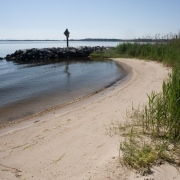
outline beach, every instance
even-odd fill
[[[124,122],[126,119],[126,114],[127,110],[131,110],[132,106],[137,107],[141,104],[145,103],[148,99],[147,95],[153,90],[160,93],[163,80],[167,78],[170,69],[157,62],[132,59],[125,59],[119,58],[114,60],[120,63],[127,72],[128,70],[128,75],[123,79],[110,87],[102,91],[82,100],[59,109],[52,109],[48,112],[38,115],[20,123],[4,128],[0,128],[0,179],[8,180],[17,179],[27,180],[36,179],[51,180],[49,179],[60,180],[86,180],[115,179],[130,180],[135,179],[144,180],[145,178],[163,180],[180,179],[180,175],[175,167],[165,164],[161,166],[152,168],[154,173],[146,177],[137,174],[133,171],[129,170],[118,162],[119,152],[119,144],[124,138],[117,136],[110,136],[107,132],[113,122]]]

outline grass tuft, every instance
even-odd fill
[[[120,57],[132,57],[155,60],[164,63],[164,64],[172,66],[172,72],[167,80],[163,82],[162,89],[162,93],[157,93],[153,91],[148,95],[148,102],[141,107],[136,108],[132,107],[131,113],[127,113],[128,119],[124,124],[120,123],[112,123],[108,131],[109,135],[119,134],[125,136],[125,140],[120,143],[120,161],[124,162],[128,166],[132,168],[144,171],[146,168],[147,172],[154,165],[160,164],[166,162],[179,166],[180,164],[180,36],[175,36],[177,37],[171,40],[164,43],[145,44],[131,43],[126,43],[118,45],[113,52]]]
[[[173,164],[179,165],[180,159],[180,96],[180,65],[176,65],[178,66],[173,67],[173,71],[168,80],[163,82],[162,89],[162,93],[157,94],[154,90],[148,97],[148,103],[141,108],[135,109],[133,106],[131,115],[128,117],[131,119],[130,123],[116,126],[113,131],[117,131],[119,129],[130,132],[124,142],[121,143],[120,148],[123,154],[122,158],[125,163],[132,167],[136,169],[142,169],[142,167],[149,168],[152,164],[156,164],[157,160],[165,161]],[[148,137],[149,141],[148,143],[146,142],[142,143],[145,135]],[[151,139],[154,141],[149,140]]]
[[[63,155],[58,158],[55,162],[56,163],[59,161],[61,161],[65,155],[64,153]]]

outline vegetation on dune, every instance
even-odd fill
[[[114,49],[110,49],[108,50],[95,52],[90,55],[94,57],[113,58],[135,58],[153,60],[165,63],[165,64],[173,66],[179,59],[180,61],[180,32],[179,35],[174,35],[175,38],[172,39],[166,42],[154,43],[142,43],[144,44],[138,43],[129,43],[131,42],[120,44]]]
[[[157,93],[153,91],[148,97],[148,102],[140,107],[136,108],[132,107],[131,113],[127,115],[127,121],[123,124],[116,123],[111,126],[109,133],[118,133],[121,135],[125,135],[125,140],[120,143],[120,160],[130,167],[148,172],[150,172],[150,167],[155,164],[160,164],[164,162],[168,162],[178,166],[180,165],[180,33],[179,35],[165,43],[146,44],[130,43],[126,43],[118,45],[112,52],[101,52],[101,54],[106,55],[113,53],[113,57],[117,56],[120,57],[133,57],[143,59],[154,60],[163,63],[167,65],[172,66],[172,73],[170,74],[168,79],[163,82],[162,89],[162,93]],[[100,55],[100,53],[92,54],[95,55]]]
[[[134,57],[142,59],[157,60],[155,61],[163,62],[169,65],[172,65],[180,59],[180,40],[178,39],[174,39],[166,43],[162,43],[148,44],[150,43],[145,44],[141,44],[135,43],[134,44],[130,43],[125,43],[117,46],[115,50],[115,52],[119,54],[120,56],[122,55],[128,57]]]
[[[153,91],[148,97],[148,103],[144,105],[140,108],[134,109],[133,107],[131,115],[127,116],[132,120],[128,124],[118,125],[117,124],[116,128],[120,129],[119,133],[126,132],[131,132],[125,140],[126,141],[121,142],[120,149],[123,153],[122,160],[127,164],[134,168],[149,168],[153,164],[160,161],[162,162],[164,161],[172,163],[176,165],[180,165],[180,65],[173,67],[172,74],[169,75],[169,79],[163,82],[162,89],[162,93],[157,93]]]

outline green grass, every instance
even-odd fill
[[[147,44],[130,43],[126,43],[118,45],[115,50],[117,54],[121,55],[119,56],[135,57],[140,59],[144,59],[155,60],[160,62],[164,62],[165,64],[172,65],[180,59],[180,39],[174,39],[166,43],[159,43],[151,44],[147,43]]]
[[[64,158],[65,154],[61,155],[55,162],[56,163],[60,161]]]
[[[170,142],[165,139],[157,138],[153,138],[153,137],[142,134],[142,129],[139,129],[139,124],[138,127],[134,126],[134,122],[133,124],[132,122],[131,127],[126,127],[126,131],[130,132],[125,136],[125,140],[120,143],[120,149],[119,147],[120,155],[120,162],[122,162],[127,166],[134,169],[139,170],[142,172],[147,172],[154,165],[160,165],[166,162],[176,165],[178,165],[180,161],[179,160],[179,144],[173,143]]]
[[[120,149],[123,153],[123,155],[121,161],[127,165],[135,169],[139,169],[143,170],[147,168],[152,164],[158,159],[158,154],[152,146],[145,142],[142,143],[141,139],[136,138],[132,135],[131,135],[121,143],[120,144]]]
[[[153,91],[148,97],[148,102],[141,107],[136,109],[134,107],[131,114],[129,117],[131,121],[123,125],[117,125],[115,132],[118,128],[120,133],[122,130],[127,131],[133,127],[133,131],[137,133],[133,133],[133,139],[131,135],[127,135],[127,138],[121,144],[121,150],[123,154],[122,158],[124,163],[136,169],[149,168],[158,161],[164,161],[172,163],[178,166],[180,162],[180,64],[176,64],[173,68],[172,74],[169,75],[169,79],[163,82],[162,88],[162,92],[158,94]],[[149,139],[149,143],[141,143],[147,138]]]
[[[102,51],[98,51],[90,54],[91,57],[98,58],[118,58],[119,57],[119,53],[118,55],[114,49],[110,49],[108,50]]]
[[[135,58],[152,60],[160,62],[162,62],[165,64],[172,66],[178,61],[180,60],[180,38],[176,39],[173,39],[167,42],[159,43],[148,43],[144,44],[136,43],[127,43],[119,44],[115,49],[111,49],[97,52],[91,54],[90,56],[94,57],[109,58]]]
[[[174,140],[179,141],[180,139],[180,64],[177,64],[177,66],[174,66],[173,69],[171,76],[170,74],[168,80],[163,82],[162,89],[162,93],[156,94],[158,93],[152,92],[148,97],[149,100],[147,106],[146,104],[142,113],[144,115],[140,118],[142,118],[143,124],[142,125],[145,133],[149,133],[153,136],[163,137],[170,140]]]
[[[111,135],[116,134],[125,135],[125,140],[120,143],[120,160],[130,167],[141,170],[148,169],[153,165],[157,164],[157,162],[162,162],[166,161],[175,165],[180,165],[180,36],[179,38],[171,40],[165,43],[146,44],[130,43],[126,43],[118,45],[111,53],[109,51],[107,54],[113,53],[113,56],[124,57],[130,57],[135,58],[152,60],[156,61],[161,62],[172,67],[172,72],[167,80],[163,82],[162,87],[162,93],[157,93],[153,91],[148,95],[148,102],[139,108],[132,108],[132,112],[128,115],[128,119],[126,123],[122,124],[118,123],[116,124],[112,124],[110,128],[108,133]],[[105,55],[105,52],[101,52],[101,54]]]

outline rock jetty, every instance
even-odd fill
[[[19,61],[17,60],[23,61],[40,60],[44,61],[43,60],[66,58],[85,57],[89,56],[91,54],[89,53],[100,51],[107,49],[113,49],[113,47],[96,46],[94,47],[81,46],[79,47],[75,47],[61,48],[57,47],[59,48],[52,47],[54,48],[46,48],[40,49],[36,48],[20,50],[17,50],[12,54],[6,56],[5,59],[11,61]]]

